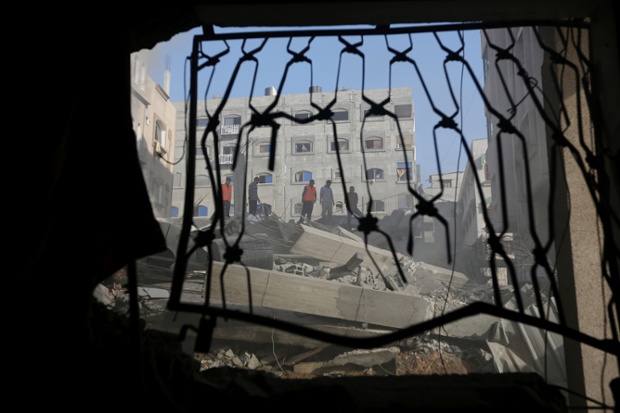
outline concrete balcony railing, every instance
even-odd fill
[[[233,162],[233,154],[223,154],[219,155],[219,163],[220,165],[225,164],[232,164]]]
[[[237,135],[239,134],[240,126],[239,124],[235,124],[231,125],[222,125],[221,128],[221,134],[222,136],[227,135]]]

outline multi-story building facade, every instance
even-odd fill
[[[175,150],[176,108],[169,99],[169,73],[166,71],[166,81],[164,86],[155,83],[148,75],[148,49],[131,54],[131,103],[133,127],[137,140],[138,155],[143,174],[151,199],[154,215],[159,218],[169,218],[171,214],[171,208],[174,152]]]
[[[217,149],[213,133],[206,135],[206,152],[214,174],[216,166],[220,167],[220,183],[209,171],[200,143],[210,117],[223,102],[219,97],[197,102],[197,141],[195,177],[194,216],[199,225],[206,225],[215,211],[213,184],[220,185],[228,175],[233,179],[233,208],[230,215],[241,217],[244,191],[255,176],[259,177],[259,197],[262,205],[268,205],[271,211],[285,221],[298,219],[301,212],[303,187],[313,178],[317,191],[330,179],[335,200],[334,216],[346,216],[345,194],[350,186],[354,186],[361,202],[356,206],[365,212],[369,203],[379,218],[397,209],[409,209],[413,207],[414,199],[408,188],[418,182],[415,163],[415,133],[414,110],[411,88],[364,90],[365,96],[375,103],[391,98],[385,108],[395,116],[367,116],[370,106],[363,100],[361,91],[344,89],[336,92],[325,92],[315,85],[308,93],[277,96],[274,87],[266,88],[264,96],[252,97],[251,106],[260,112],[278,99],[277,105],[270,113],[280,112],[290,115],[291,120],[279,116],[276,145],[271,144],[272,127],[252,127],[250,121],[253,113],[248,98],[229,98],[220,112]],[[177,139],[172,217],[181,215],[185,203],[186,167],[184,156],[184,139]],[[177,109],[177,136],[187,136],[185,102],[175,102]],[[332,119],[303,123],[318,112],[311,102],[322,108],[334,100]],[[274,170],[268,170],[271,151],[275,151]],[[236,168],[232,168],[237,145],[241,145]],[[317,201],[312,217],[320,218],[320,206]],[[341,168],[338,161],[338,151],[341,159]]]
[[[594,23],[592,32],[580,31],[577,37],[571,29],[552,27],[529,27],[487,30],[481,38],[484,67],[484,93],[495,113],[487,113],[489,145],[487,155],[492,191],[491,212],[496,233],[508,233],[514,241],[503,243],[513,252],[516,275],[520,284],[533,281],[532,269],[541,286],[547,280],[541,266],[534,264],[543,260],[534,254],[545,251],[560,293],[554,297],[563,307],[564,325],[597,338],[614,336],[611,318],[613,287],[601,277],[601,269],[617,258],[606,261],[603,238],[605,217],[618,198],[608,197],[599,210],[589,197],[591,188],[603,189],[597,194],[605,194],[606,178],[597,179],[581,170],[580,162],[588,163],[589,151],[598,152],[597,144],[612,136],[596,127],[597,120],[606,119],[608,130],[615,130],[610,125],[617,124],[617,116],[606,116],[607,111],[617,110],[617,105],[590,105],[590,99],[600,102],[618,94],[612,92],[615,81],[601,83],[596,93],[586,98],[588,87],[597,86],[596,75],[592,75],[592,68],[599,68],[599,75],[605,72],[607,56],[613,49],[613,36],[597,35],[598,29]],[[613,387],[618,378],[618,362],[610,362],[609,354],[576,340],[563,340],[567,387],[572,390],[568,397],[571,405],[586,409],[595,405],[594,400],[613,400]],[[499,112],[511,121],[499,124]],[[518,133],[510,130],[511,124]],[[541,247],[533,248],[538,241]]]
[[[507,117],[519,134],[499,129],[499,119],[487,110],[488,146],[488,168],[493,196],[490,207],[492,221],[496,233],[507,234],[503,239],[507,248],[515,252],[514,262],[518,280],[525,282],[531,281],[531,270],[534,263],[530,252],[533,248],[535,235],[544,243],[550,241],[548,212],[550,185],[547,148],[548,142],[545,124],[535,102],[543,102],[542,88],[532,88],[537,96],[528,97],[531,92],[523,81],[502,82],[502,78],[519,79],[519,75],[528,74],[530,84],[542,84],[542,69],[544,61],[544,51],[539,45],[533,28],[514,28],[511,35],[506,29],[488,30],[486,36],[481,36],[484,67],[484,94],[493,108]],[[489,56],[496,55],[494,48],[508,49],[521,64],[523,69],[509,59],[489,61]],[[536,234],[531,231],[535,226]],[[554,257],[548,257],[552,262]]]
[[[457,222],[455,238],[461,252],[458,267],[471,277],[481,277],[484,273],[483,268],[488,267],[488,259],[486,255],[487,245],[487,230],[483,214],[484,208],[488,208],[491,203],[491,195],[490,178],[486,156],[489,141],[485,138],[472,140],[470,150],[473,162],[467,162],[462,178],[461,189],[458,195],[458,205],[457,209],[461,213]]]
[[[456,242],[455,233],[456,224],[462,219],[460,212],[456,209],[459,195],[462,191],[463,172],[458,171],[429,175],[429,187],[422,188],[422,196],[429,200],[435,198],[433,203],[438,213],[445,221],[447,226],[437,217],[423,216],[423,229],[420,242],[416,248],[418,252],[414,254],[414,259],[440,266],[450,266],[451,262],[450,257],[454,256]],[[448,244],[450,249],[448,252]]]

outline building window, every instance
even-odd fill
[[[412,163],[410,162],[405,163],[400,161],[397,165],[396,171],[397,179],[398,182],[407,182],[407,181],[412,179],[413,177]]]
[[[442,179],[440,180],[443,185],[444,188],[447,188],[452,187],[452,179]]]
[[[312,173],[308,171],[299,171],[294,174],[294,182],[297,183],[308,183],[312,178]]]
[[[207,118],[198,118],[197,121],[197,126],[200,127],[206,127],[208,124],[209,119]]]
[[[198,187],[205,187],[209,186],[209,177],[206,175],[204,175],[200,174],[202,175],[197,175],[195,178],[195,186]]]
[[[412,104],[398,104],[394,106],[394,112],[397,118],[412,118]]]
[[[221,136],[230,135],[238,135],[239,133],[241,122],[241,117],[237,115],[229,115],[224,118],[223,124],[221,128]]]
[[[333,172],[332,181],[337,182],[341,182],[342,180],[342,174],[340,170],[341,169],[335,169]]]
[[[261,184],[272,184],[273,182],[273,178],[272,174],[268,173],[260,173],[262,174],[258,174],[259,182]]]
[[[181,188],[182,186],[182,174],[177,172],[174,173],[173,183],[173,187],[177,188]]]
[[[383,170],[378,168],[373,168],[366,171],[366,180],[371,181],[384,180],[385,176]]]
[[[366,138],[364,142],[364,149],[370,151],[384,150],[383,149],[383,139],[380,137],[369,137],[371,138]]]
[[[308,119],[312,116],[312,113],[310,111],[302,110],[303,111],[299,111],[294,114],[294,118],[299,121],[304,121]]]
[[[262,143],[258,145],[258,153],[261,154],[269,154],[271,150],[270,151],[270,147],[271,147],[269,143]]]
[[[199,205],[195,208],[194,213],[195,214],[194,216],[204,217],[208,216],[208,207],[203,205]]]
[[[171,209],[171,218],[177,218],[179,215],[179,211],[178,207],[172,206]]]
[[[385,210],[385,204],[383,201],[379,200],[375,200],[372,202],[371,211],[374,212],[384,212]]]
[[[346,152],[350,151],[349,140],[342,138],[337,138],[337,143],[332,140],[330,142],[330,152],[336,152],[338,146],[338,148],[339,152]],[[337,147],[335,146],[338,145]]]
[[[236,145],[226,145],[222,147],[222,152],[219,156],[219,163],[222,164],[232,164],[233,162],[234,156],[236,149]]]
[[[349,114],[347,110],[343,109],[336,109],[338,110],[334,110],[332,115],[331,120],[335,122],[339,122],[348,121],[349,119]]]
[[[363,110],[363,120],[369,121],[370,120],[382,120],[384,116],[385,115],[375,115],[377,114],[371,115],[369,114],[370,110],[370,108],[367,108]]]
[[[313,143],[310,141],[299,141],[294,143],[293,152],[293,153],[298,154],[308,154],[313,152]]]
[[[414,134],[412,133],[403,133],[402,136],[402,142],[400,136],[396,137],[396,149],[403,150],[410,150],[414,148]]]
[[[166,128],[162,121],[157,120],[155,124],[154,153],[161,156],[165,155],[167,151],[166,148]]]
[[[164,124],[160,120],[156,120],[156,129],[155,140],[159,142],[164,149],[166,146],[166,128]]]

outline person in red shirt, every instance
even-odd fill
[[[230,209],[232,198],[232,191],[233,189],[231,183],[231,178],[227,177],[224,184],[222,184],[222,194],[223,208],[223,212],[224,218],[229,218]]]
[[[315,181],[312,178],[304,188],[302,195],[302,209],[300,217],[298,223],[302,222],[305,215],[308,222],[310,222],[314,204],[316,203],[317,197],[316,189],[314,186]]]

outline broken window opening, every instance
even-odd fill
[[[537,112],[537,104],[551,92],[549,85],[541,93],[538,88],[543,73],[534,69],[543,67],[543,60],[531,62],[523,51],[528,50],[537,59],[544,56],[547,66],[557,65],[562,59],[553,59],[555,52],[566,58],[563,49],[557,50],[556,44],[569,45],[560,37],[554,38],[554,42],[545,42],[535,28],[527,28],[521,31],[508,29],[481,30],[485,53],[481,63],[484,92],[490,103],[484,108],[489,133],[485,138],[487,146],[483,149],[476,148],[472,139],[467,133],[460,134],[459,116],[448,117],[461,112],[463,102],[435,101],[436,96],[426,97],[418,91],[415,112],[411,103],[395,103],[392,114],[397,119],[385,119],[400,127],[407,123],[403,146],[398,131],[394,131],[385,145],[387,151],[401,150],[398,158],[386,159],[384,164],[360,156],[351,163],[358,166],[342,185],[333,185],[332,189],[337,192],[337,198],[344,199],[350,186],[359,193],[359,203],[348,206],[339,201],[335,205],[337,211],[343,209],[351,214],[351,222],[346,224],[349,228],[372,228],[372,221],[359,219],[370,213],[370,218],[377,218],[376,211],[385,216],[378,222],[379,228],[389,227],[391,219],[416,216],[411,220],[405,219],[398,228],[407,228],[405,235],[395,230],[385,230],[391,240],[400,246],[399,252],[407,251],[413,260],[421,250],[433,255],[432,259],[444,265],[449,261],[449,252],[455,252],[458,271],[483,284],[488,283],[488,295],[479,302],[487,304],[497,302],[500,289],[511,288],[513,296],[511,311],[518,313],[527,324],[528,318],[538,311],[545,314],[547,326],[553,330],[552,334],[558,334],[560,323],[543,309],[551,307],[561,316],[561,305],[554,291],[557,276],[555,251],[545,244],[554,237],[547,223],[555,217],[546,216],[547,211],[561,207],[548,204],[550,198],[547,193],[540,193],[533,190],[549,184],[538,178],[549,179],[549,171],[533,173],[538,164],[546,164],[547,154],[540,152],[548,145],[559,151],[569,137],[555,122],[562,118],[562,113],[555,113],[556,117]],[[431,182],[431,186],[422,188],[417,157],[404,160],[402,156],[411,154],[403,149],[419,149],[422,142],[436,149],[442,145],[458,147],[465,162],[457,168],[451,168],[454,164],[438,162],[440,169]],[[276,216],[292,211],[292,215],[299,216],[303,207],[300,190],[283,181],[281,194],[274,192],[273,200],[287,199],[272,208]],[[311,142],[294,142],[294,137],[284,138],[285,134],[280,134],[276,144],[293,145],[293,154],[315,152],[319,159],[325,150],[325,134],[335,132],[328,130],[318,141],[316,149]],[[334,182],[340,181],[341,167],[336,160],[331,164],[307,165],[321,181],[329,177],[331,170]],[[412,121],[415,115],[418,128],[424,121],[454,134],[452,143],[444,136],[435,140],[434,129],[424,136],[418,132],[414,135]],[[308,183],[313,174],[302,169],[287,157],[286,175],[294,170],[293,183]],[[387,262],[392,262],[390,242],[371,230],[372,246],[388,251]],[[432,100],[445,116],[430,111],[427,119],[420,117],[424,99]],[[398,182],[403,189],[408,179],[412,181],[411,191],[383,190],[389,184]],[[364,148],[372,152],[384,146],[369,139],[364,141]],[[411,69],[412,76],[420,86],[427,80],[428,73],[417,74]],[[335,111],[332,120],[348,121],[348,112]],[[557,76],[561,68],[545,66],[545,76]],[[395,291],[402,287],[397,275],[393,281],[383,281]],[[498,324],[488,331],[501,335],[504,329],[511,328],[506,324]],[[326,274],[302,266],[304,277]],[[526,301],[519,294],[530,294],[536,304],[532,307],[524,305]],[[419,160],[435,159],[435,151],[427,151]],[[410,234],[415,239],[411,253],[406,249]],[[317,202],[312,217],[320,217],[322,207]],[[510,75],[510,82],[503,84],[499,79],[500,75]],[[594,153],[588,144],[580,143],[585,146],[585,157]],[[485,155],[484,162],[477,161],[481,158],[475,153],[481,149]],[[541,262],[534,261],[534,255],[542,252]],[[335,152],[335,145],[332,138],[328,151]],[[454,58],[451,63],[459,61],[459,68],[470,67]],[[367,161],[383,168],[368,168]],[[437,39],[438,50],[447,46]],[[546,136],[546,130],[553,130],[556,136]],[[379,179],[386,184],[369,186]],[[517,76],[528,73],[527,82]],[[571,119],[569,126],[574,127],[579,121]],[[499,148],[499,141],[511,143]],[[535,281],[541,283],[545,287],[534,287]],[[534,145],[542,141],[546,143],[534,149]],[[442,66],[432,73],[443,73]],[[360,91],[357,95],[362,96],[370,91]],[[309,119],[310,115],[299,117],[295,119]],[[505,186],[500,183],[501,179],[507,178]],[[353,107],[354,113],[359,113],[359,107]],[[509,201],[504,204],[502,199],[505,195]],[[603,346],[599,342],[593,341],[594,346]],[[494,312],[491,308],[483,307],[485,311]],[[498,363],[502,358],[494,353]],[[401,326],[402,331],[407,331],[407,326]],[[372,131],[381,135],[381,129]],[[307,126],[296,124],[297,129]],[[440,304],[452,303],[447,299]],[[461,52],[455,47],[456,56]],[[441,297],[448,297],[452,290]],[[446,84],[454,80],[446,78]],[[585,59],[580,64],[587,66]],[[483,187],[480,181],[488,182]],[[489,61],[489,56],[495,56],[493,60]],[[490,99],[500,95],[501,99]],[[565,100],[564,105],[573,104]],[[527,118],[528,128],[523,122]],[[331,337],[335,342],[340,338]],[[372,125],[380,124],[380,119]],[[502,345],[499,339],[495,344]],[[476,58],[470,57],[469,63]]]

